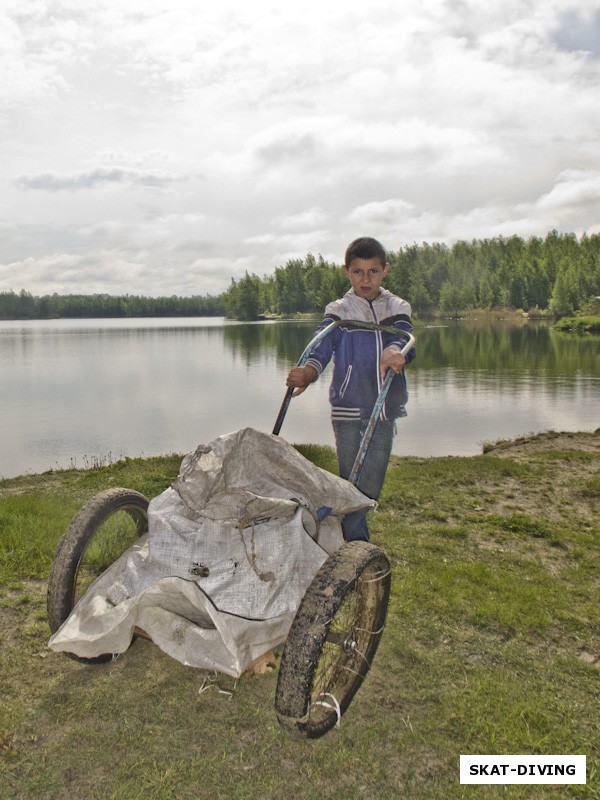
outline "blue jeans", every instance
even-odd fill
[[[374,430],[358,480],[357,488],[370,499],[378,499],[382,488],[391,452],[395,425],[395,420],[379,420]],[[336,442],[340,476],[346,479],[350,476],[363,434],[369,421],[365,420],[332,421]],[[345,541],[360,540],[369,541],[369,532],[366,518],[367,510],[361,510],[345,515],[342,524]]]

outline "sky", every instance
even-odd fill
[[[600,0],[419,0],[352,2],[304,0],[300,3],[226,0],[0,0],[0,291],[166,295],[217,295],[247,271],[263,277],[291,259],[313,254],[340,264],[347,244],[359,235],[377,236],[390,251],[412,244],[503,236],[544,236],[548,231],[600,233]]]

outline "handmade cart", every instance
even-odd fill
[[[375,655],[385,623],[391,580],[390,562],[382,549],[366,542],[343,542],[340,519],[348,512],[375,505],[355,488],[369,443],[393,376],[388,374],[362,441],[349,482],[312,465],[278,435],[293,392],[288,389],[272,435],[247,428],[221,437],[187,457],[173,486],[151,501],[132,489],[112,488],[93,497],[73,518],[58,546],[49,577],[47,603],[52,647],[86,663],[101,663],[126,650],[135,635],[146,636],[182,663],[238,677],[257,658],[284,641],[274,706],[279,721],[288,731],[306,738],[318,738],[338,723],[360,686]],[[309,343],[297,365],[302,365],[319,339],[342,323],[334,323]],[[346,320],[342,324],[377,330],[383,326]],[[415,344],[408,334],[404,354]]]

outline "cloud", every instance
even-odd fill
[[[322,224],[327,221],[328,216],[324,209],[317,206],[292,215],[285,215],[277,217],[273,222],[278,226],[284,229],[313,229],[317,226]]]
[[[359,230],[372,233],[393,242],[396,248],[399,242],[430,240],[450,242],[465,239],[518,235],[523,237],[542,236],[553,228],[580,233],[597,231],[600,208],[600,171],[566,170],[557,176],[551,188],[530,202],[514,204],[506,201],[490,199],[486,204],[449,214],[413,204],[401,199],[391,199],[364,204],[353,209],[347,220]]]
[[[156,149],[144,152],[126,150],[122,148],[103,148],[92,154],[90,161],[93,166],[104,165],[108,164],[120,167],[126,167],[139,169],[146,168],[150,165],[160,163],[166,163],[170,160],[170,155],[168,151],[163,149]]]
[[[559,175],[556,183],[552,189],[537,200],[535,206],[539,211],[562,209],[576,209],[582,206],[586,206],[591,203],[596,204],[596,209],[600,212],[600,171],[565,170]]]
[[[312,231],[299,232],[287,234],[267,233],[249,237],[243,241],[248,245],[269,246],[276,249],[279,253],[291,252],[304,255],[309,252],[317,249],[328,241],[331,235],[331,231],[327,230],[310,230]]]
[[[68,4],[38,2],[34,1],[25,3],[8,0],[0,13],[0,98],[4,112],[12,108],[29,110],[32,114],[38,114],[46,104],[69,94],[73,87],[68,66],[83,62],[98,45],[97,34],[77,6],[70,8]]]
[[[99,286],[150,292],[221,290],[247,269],[261,275],[309,251],[339,262],[347,243],[360,233],[375,233],[392,249],[413,241],[448,241],[498,235],[542,235],[550,229],[597,230],[600,105],[593,100],[600,77],[596,30],[600,19],[599,0],[577,5],[570,0],[434,0],[342,5],[309,0],[301,5],[231,0],[199,7],[193,0],[97,0],[87,5],[68,0],[9,1],[0,15],[0,133],[4,184],[0,202],[2,284],[37,292],[45,285],[99,290]]]
[[[357,207],[350,213],[348,218],[351,223],[363,229],[382,230],[390,230],[408,216],[412,216],[414,208],[413,204],[401,199],[389,199],[391,200],[371,202]]]
[[[252,138],[247,145],[256,161],[255,170],[259,180],[265,184],[289,182],[309,173],[315,186],[352,179],[361,182],[417,175],[453,175],[476,171],[483,165],[504,162],[506,157],[502,146],[469,129],[432,123],[416,117],[405,117],[392,122],[383,121],[376,125],[360,120],[347,124],[344,118],[335,116],[313,117],[275,123]]]
[[[0,285],[7,290],[33,282],[39,287],[38,293],[94,293],[111,292],[118,293],[124,283],[123,276],[127,276],[126,283],[130,285],[136,282],[136,278],[141,281],[143,265],[125,258],[119,253],[112,251],[105,251],[94,254],[54,253],[38,258],[29,257],[21,261],[0,266]]]
[[[258,267],[258,262],[250,258],[235,260],[223,258],[205,258],[194,261],[184,270],[168,264],[150,264],[144,254],[127,253],[110,247],[86,253],[54,253],[38,258],[30,258],[4,265],[0,264],[0,291],[18,291],[21,287],[35,284],[35,294],[111,293],[121,295],[130,293],[151,296],[176,294],[185,296],[197,294],[219,294],[223,289],[223,283],[228,284],[233,270],[237,277],[241,276],[248,267],[251,271]]]
[[[25,174],[17,177],[14,182],[20,189],[34,189],[50,191],[74,191],[93,188],[100,186],[121,185],[132,187],[145,187],[158,188],[185,180],[186,176],[173,174],[162,170],[146,170],[117,167],[98,167],[92,169],[66,174],[51,172],[29,175]]]

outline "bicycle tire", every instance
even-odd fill
[[[148,499],[138,491],[122,488],[113,488],[97,494],[86,503],[74,517],[59,542],[49,575],[47,594],[48,622],[52,633],[56,632],[70,614],[77,602],[94,580],[116,561],[148,528]],[[83,663],[102,663],[111,659],[113,654],[109,653],[88,659],[71,653],[65,654]]]
[[[391,565],[384,551],[368,542],[356,541],[346,543],[324,562],[305,594],[292,624],[282,655],[277,684],[275,707],[278,720],[282,727],[300,738],[318,738],[338,724],[364,680],[377,650],[385,622],[391,583]]]

